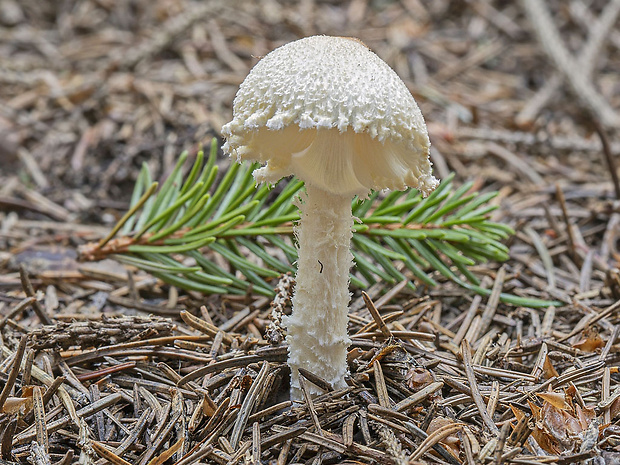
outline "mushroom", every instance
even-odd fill
[[[357,39],[340,37],[314,36],[291,42],[272,51],[256,64],[240,86],[233,103],[233,120],[223,126],[222,133],[226,139],[223,150],[241,162],[247,160],[260,162],[265,165],[254,171],[255,181],[274,183],[285,176],[294,175],[305,182],[305,192],[299,200],[300,220],[295,229],[298,251],[297,270],[292,315],[285,318],[291,375],[291,399],[300,400],[299,369],[303,368],[322,377],[335,389],[346,387],[348,334],[349,272],[353,258],[350,251],[353,223],[351,204],[355,195],[365,199],[371,190],[416,188],[426,196],[439,184],[433,176],[429,156],[430,144],[424,120],[414,99],[403,82],[389,66]],[[311,387],[311,395],[321,392]]]

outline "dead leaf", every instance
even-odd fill
[[[417,391],[429,385],[435,381],[431,373],[427,370],[423,368],[419,367],[414,367],[409,370],[405,378],[408,387],[412,389]]]
[[[572,453],[578,451],[586,433],[596,415],[592,408],[583,408],[573,400],[577,394],[572,386],[564,392],[556,392],[538,393],[537,396],[544,400],[541,408],[529,401],[533,416],[535,425],[532,436],[543,450],[552,454]],[[515,417],[519,418],[515,412]]]
[[[32,398],[14,397],[8,397],[5,402],[2,408],[2,413],[9,414],[16,414],[21,411],[23,412],[30,409],[32,404]]]
[[[570,408],[570,405],[566,401],[565,393],[547,392],[545,393],[537,393],[537,396],[543,399],[544,401],[548,402],[558,409],[565,410]]]
[[[616,417],[620,412],[620,397],[613,401],[610,407],[609,406],[610,410],[611,418],[612,420],[616,418]]]
[[[577,418],[583,430],[586,430],[592,422],[596,417],[596,413],[593,408],[583,407],[583,409],[580,405],[576,405],[575,409]]]
[[[448,435],[439,441],[450,453],[456,457],[460,456],[459,455],[461,443],[456,431],[452,432],[454,433]],[[428,427],[427,432],[429,436],[433,433],[442,429],[443,428],[447,428],[454,425],[456,423],[452,420],[444,417],[435,417],[431,422]]]
[[[593,327],[589,327],[584,329],[582,333],[582,339],[578,342],[572,346],[585,352],[593,352],[598,349],[602,348],[605,344],[597,330]]]
[[[551,361],[547,355],[545,358],[543,366],[543,372],[545,379],[549,379],[555,377],[559,375],[557,371],[554,367]]]
[[[512,405],[510,405],[510,407],[517,420],[518,421],[519,421],[524,417],[526,416],[525,412],[524,412]]]

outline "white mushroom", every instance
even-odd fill
[[[255,181],[276,183],[282,177],[294,174],[305,182],[306,193],[300,201],[301,219],[295,229],[298,245],[297,273],[292,315],[285,320],[289,350],[289,365],[292,371],[291,396],[296,400],[300,399],[298,367],[302,367],[324,378],[336,389],[346,387],[348,337],[349,273],[352,262],[350,247],[353,222],[351,203],[354,196],[366,197],[371,190],[416,188],[427,196],[439,183],[431,174],[431,164],[428,158],[430,145],[425,124],[417,104],[405,85],[390,67],[358,40],[339,37],[315,36],[289,43],[271,52],[258,62],[241,85],[233,104],[233,120],[221,128],[226,140],[223,149],[240,161],[260,161],[265,165],[254,172]]]

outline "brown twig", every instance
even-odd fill
[[[23,264],[21,264],[19,270],[22,287],[27,296],[35,298],[36,299],[32,302],[33,308],[37,316],[43,325],[50,325],[54,323],[44,308],[41,304],[35,297],[35,292],[30,280],[27,272]]]
[[[616,112],[596,90],[565,47],[545,3],[537,0],[521,0],[521,4],[525,10],[537,36],[540,45],[570,85],[577,98],[583,103],[585,108],[595,117],[599,118],[604,125],[614,127],[620,126],[620,117]]]
[[[20,340],[19,344],[14,354],[12,365],[6,382],[0,394],[0,411],[1,411],[10,394],[13,387],[21,370],[21,365],[28,339],[28,335],[23,335]]]
[[[30,305],[34,304],[37,298],[33,297],[26,297],[7,314],[0,321],[0,331],[6,326],[7,322],[18,314]]]
[[[597,133],[601,141],[603,153],[605,156],[605,160],[613,183],[616,199],[620,201],[620,181],[619,181],[616,163],[613,155],[606,130],[597,119],[592,119]],[[620,3],[620,1],[616,1],[615,3]]]

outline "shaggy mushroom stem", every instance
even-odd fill
[[[299,224],[294,228],[298,242],[298,266],[296,290],[293,299],[293,312],[284,322],[287,329],[287,340],[289,347],[289,365],[292,371],[291,386],[291,400],[302,400],[298,368],[302,367],[322,377],[336,389],[346,387],[345,378],[347,371],[347,348],[350,343],[347,333],[348,317],[348,306],[350,301],[349,284],[349,273],[353,258],[350,250],[353,222],[351,207],[352,196],[335,194],[306,183],[306,194],[300,201],[301,216]],[[310,392],[314,394],[321,393],[309,384]]]
[[[241,85],[233,103],[233,119],[221,128],[226,141],[222,149],[240,162],[247,160],[260,162],[263,166],[254,171],[255,181],[274,183],[284,176],[295,175],[305,181],[307,193],[302,199],[300,224],[295,230],[298,240],[298,269],[292,315],[284,320],[289,348],[289,363],[292,373],[291,400],[301,400],[299,371],[301,367],[321,377],[337,389],[346,386],[348,337],[349,273],[353,258],[349,250],[353,224],[351,201],[354,194],[365,195],[372,190],[417,188],[426,196],[439,184],[432,174],[429,152],[430,143],[423,117],[411,93],[393,70],[361,42],[341,37],[315,36],[298,40],[282,46],[268,54],[255,65]],[[312,395],[319,389],[308,384]]]

